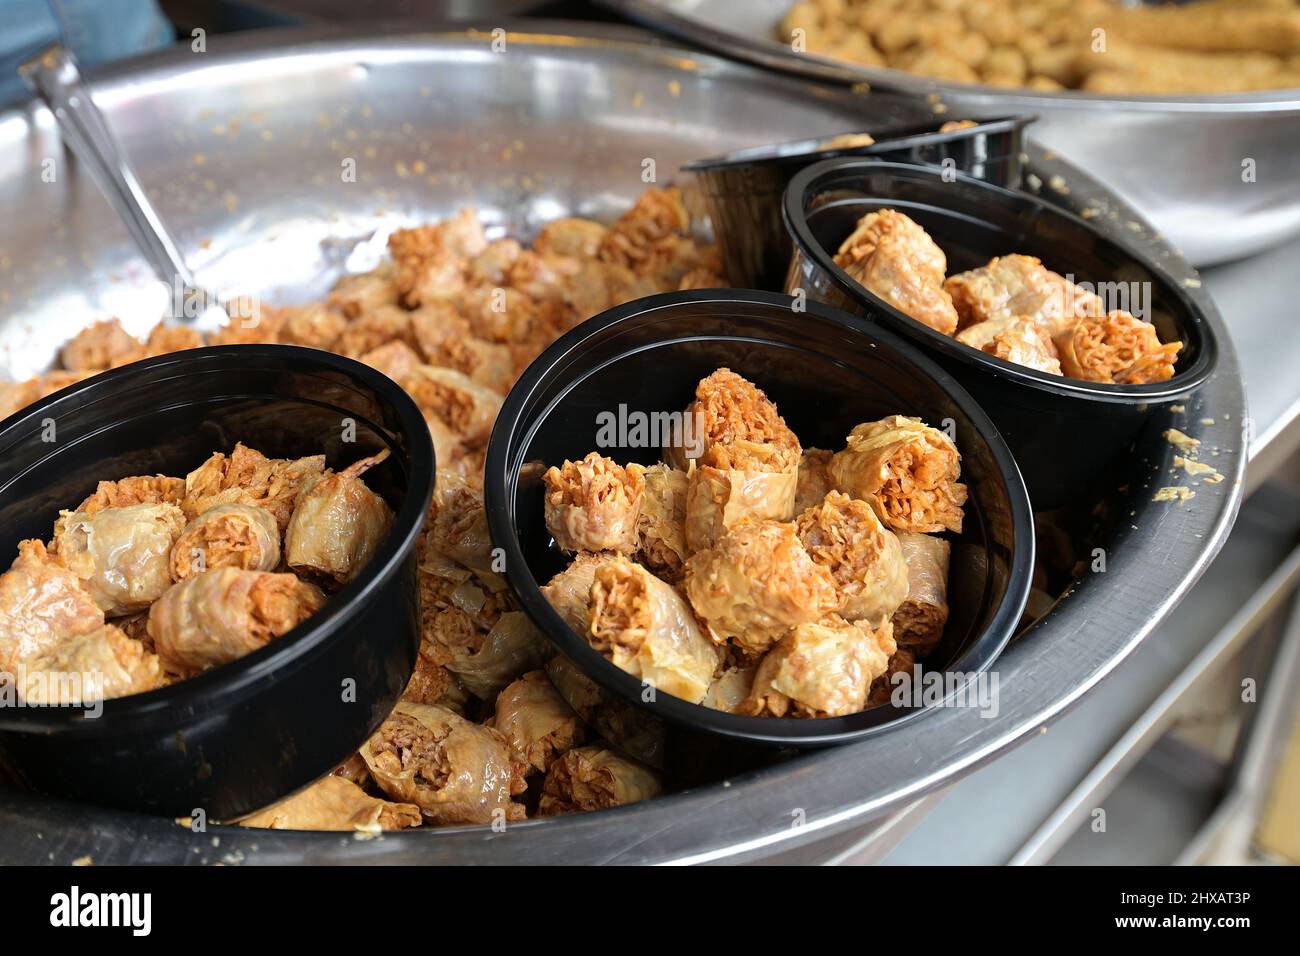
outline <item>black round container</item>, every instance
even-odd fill
[[[728,277],[735,286],[780,290],[791,254],[790,237],[782,222],[782,198],[790,180],[802,169],[829,158],[868,157],[878,160],[950,168],[1002,186],[1018,186],[1021,181],[1024,155],[1023,130],[1035,117],[1021,116],[980,121],[974,126],[942,132],[934,125],[885,128],[871,131],[876,141],[870,145],[826,148],[833,137],[800,140],[749,148],[683,165],[683,171],[695,174],[707,206]]]
[[[852,317],[813,303],[806,312],[793,312],[791,299],[778,294],[737,290],[705,290],[652,296],[602,313],[560,338],[523,373],[505,402],[490,440],[485,472],[485,497],[493,542],[505,551],[506,577],[526,612],[556,646],[608,690],[669,720],[697,730],[769,744],[807,746],[846,742],[885,730],[927,709],[882,707],[845,717],[808,720],[749,717],[719,712],[662,693],[653,704],[641,700],[641,682],[609,663],[563,622],[538,589],[568,563],[544,527],[540,465],[558,464],[595,450],[598,413],[679,411],[690,402],[697,381],[723,365],[752,380],[772,398],[805,447],[841,448],[852,426],[898,412],[934,423],[952,419],[970,494],[962,535],[953,536],[949,625],[939,648],[925,666],[971,676],[988,668],[1008,641],[1027,601],[1034,551],[1030,504],[1016,465],[991,422],[954,380],[907,343],[878,328],[861,329]],[[656,462],[659,448],[602,448],[601,452],[620,461]]]
[[[1184,289],[1154,262],[1101,234],[1085,221],[1027,193],[1011,191],[965,176],[905,165],[833,159],[797,173],[785,194],[784,213],[795,247],[785,287],[895,330],[929,350],[971,393],[997,425],[1014,452],[1036,506],[1044,509],[1077,501],[1109,472],[1117,457],[1130,451],[1153,406],[1179,401],[1205,382],[1217,363],[1217,343],[1208,321]],[[834,252],[864,214],[884,208],[898,209],[919,223],[947,254],[949,275],[985,265],[994,256],[1020,253],[1039,257],[1047,268],[1083,283],[1121,283],[1148,292],[1149,315],[1162,341],[1183,342],[1174,377],[1167,382],[1142,385],[1106,385],[1056,376],[997,359],[916,321],[857,284],[833,260]]]
[[[419,410],[399,386],[369,366],[327,352],[299,347],[251,345],[188,350],[126,366],[59,392],[0,423],[0,555],[14,555],[21,538],[49,539],[60,508],[75,507],[102,480],[159,473],[182,477],[218,450],[229,451],[239,440],[274,458],[326,453],[328,466],[338,468],[387,447],[392,456],[366,474],[366,483],[389,502],[396,514],[391,532],[365,570],[301,626],[252,654],[166,688],[104,702],[98,718],[69,707],[0,709],[0,762],[15,781],[48,794],[149,813],[181,817],[201,810],[211,820],[234,818],[269,804],[321,776],[355,750],[389,713],[411,676],[420,640],[414,548],[434,486],[432,441]]]

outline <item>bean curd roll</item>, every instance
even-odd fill
[[[632,555],[638,548],[637,530],[645,484],[644,467],[632,463],[625,468],[593,451],[578,462],[565,461],[562,467],[551,466],[543,476],[545,486],[544,513],[546,525],[559,547],[566,551],[595,551],[610,550]]]
[[[694,554],[688,562],[684,587],[695,610],[707,623],[716,642],[731,637],[747,654],[764,652],[790,628],[819,620],[833,611],[841,599],[830,571],[815,562],[804,547],[794,524],[771,521],[745,522],[722,537],[714,548]]]
[[[985,266],[949,277],[944,283],[959,314],[961,330],[991,320],[1027,319],[1040,328],[1049,339],[1069,330],[1084,316],[1104,314],[1100,297],[1046,268],[1036,257],[1016,254],[994,258]]]
[[[689,477],[684,528],[686,544],[691,551],[707,549],[732,528],[746,520],[788,520],[794,516],[800,457],[799,448],[740,440],[726,445],[713,445]]]
[[[172,582],[169,560],[173,544],[185,525],[184,515],[174,504],[141,504],[118,508],[108,508],[92,513],[63,513],[52,546],[64,564],[78,576],[101,609],[110,617],[126,615],[146,608],[166,591]]]
[[[812,560],[830,571],[839,594],[838,614],[847,619],[881,621],[893,615],[908,594],[908,570],[897,536],[881,524],[870,505],[833,490],[817,505],[803,512],[797,520],[798,534]]]
[[[757,669],[755,666],[733,666],[726,669],[712,682],[702,703],[707,708],[733,713],[739,713],[745,701],[749,698]]]
[[[525,808],[511,799],[526,788],[521,769],[511,761],[506,740],[497,730],[470,722],[442,707],[399,702],[390,716],[362,747],[360,752],[379,788],[393,800],[418,806],[425,818],[436,824],[488,824],[525,819]]]
[[[597,569],[604,565],[617,561],[619,556],[613,552],[579,552],[568,567],[554,576],[541,590],[542,594],[572,629],[579,634],[585,635],[588,630],[591,587],[594,582]]]
[[[944,539],[922,534],[899,532],[898,538],[907,567],[908,595],[893,616],[894,636],[900,648],[906,648],[923,658],[939,643],[948,617],[947,585],[950,554],[950,543]]]
[[[636,759],[652,767],[662,768],[664,759],[665,729],[661,720],[607,691],[588,676],[567,657],[557,653],[546,663],[545,672],[558,692],[591,730]]]
[[[307,479],[324,471],[325,455],[316,455],[295,460],[270,458],[239,442],[229,456],[216,452],[201,466],[185,477],[186,491],[182,506],[186,517],[191,520],[208,509],[224,504],[245,504],[265,508],[276,518],[277,526],[282,532],[288,525],[299,490]]]
[[[549,655],[549,646],[525,613],[517,611],[502,613],[486,635],[474,637],[469,643],[453,647],[452,659],[445,665],[464,687],[481,699],[490,700],[504,687],[523,673],[541,667]]]
[[[383,498],[369,489],[360,476],[369,469],[387,458],[390,452],[386,449],[379,454],[360,460],[338,473],[327,472],[306,480],[299,494],[285,534],[284,548],[286,564],[298,571],[309,571],[343,582],[350,580],[368,563],[389,531],[394,515]]]
[[[800,460],[796,492],[794,513],[798,514],[820,503],[828,492],[833,489],[827,468],[834,453],[824,449],[804,449]]]
[[[767,653],[758,666],[750,696],[741,706],[741,711],[752,715],[789,716],[809,718],[843,716],[863,711],[873,681],[886,672],[889,660],[896,650],[888,620],[874,628],[867,622],[847,622],[836,615],[821,621],[797,626]]]
[[[1051,374],[1062,375],[1062,370],[1057,349],[1043,329],[1026,317],[1015,316],[1010,318],[1000,318],[978,323],[963,330],[956,335],[957,340],[1001,359]]]
[[[332,774],[318,781],[299,793],[239,821],[240,827],[295,830],[372,832],[378,830],[399,830],[420,825],[422,818],[420,808],[413,804],[387,801],[370,795],[354,782]]]
[[[419,365],[403,381],[404,387],[422,410],[437,417],[467,444],[481,444],[486,442],[502,403],[502,398],[499,393],[473,380],[461,371],[429,365]]]
[[[786,424],[772,401],[755,385],[729,369],[722,367],[697,383],[694,400],[685,411],[682,445],[665,448],[665,460],[679,469],[685,469],[687,459],[703,459],[711,448],[743,442],[792,450],[797,460],[800,448],[798,439]]]
[[[686,472],[674,469],[664,463],[648,467],[644,472],[645,484],[638,523],[638,542],[637,559],[658,577],[670,582],[679,581],[684,571],[685,562],[689,555],[685,534],[686,503],[689,486],[689,478]]]
[[[585,740],[585,728],[579,717],[554,687],[544,671],[528,672],[502,690],[498,696],[492,724],[507,740],[513,761],[525,767],[526,773],[545,772],[557,758]]]
[[[1181,342],[1161,343],[1154,326],[1120,309],[1101,316],[1086,317],[1070,330],[1058,336],[1056,341],[1062,369],[1068,376],[1088,381],[1121,384],[1142,384],[1166,381],[1173,377],[1178,354],[1183,346]]]
[[[675,589],[635,563],[623,560],[603,565],[596,570],[591,592],[590,625],[586,635],[594,647],[621,669],[656,688],[697,704],[704,698],[718,664],[717,650],[701,630],[692,609]]]
[[[957,327],[958,317],[951,298],[943,286],[947,257],[923,228],[908,217],[894,210],[886,209],[869,213],[859,221],[854,231],[841,245],[834,260],[859,284],[913,318],[945,334],[951,334]]]
[[[960,456],[954,443],[942,432],[916,419],[895,415],[875,422],[858,425],[848,436],[846,449],[834,455],[828,470],[836,490],[871,503],[886,526],[895,531],[932,532],[947,530],[959,533],[962,525],[962,510],[968,493],[965,485],[960,483]]]
[[[47,550],[43,542],[34,539],[19,542],[17,559],[0,578],[0,673],[12,673],[24,659],[51,650],[60,640],[99,631],[105,623],[104,613],[78,576],[66,567],[58,557]]]
[[[186,486],[184,479],[158,475],[154,476],[135,476],[113,481],[99,481],[95,492],[82,501],[74,511],[92,514],[107,508],[117,508],[140,504],[167,504],[181,505],[185,496]]]
[[[228,567],[204,572],[172,586],[151,608],[147,630],[168,673],[189,675],[244,656],[286,633],[321,608],[326,600],[321,590],[291,574],[259,572]]]
[[[545,779],[538,813],[543,816],[552,816],[575,812],[596,810],[629,804],[658,796],[663,790],[658,774],[649,768],[622,756],[607,747],[596,745],[569,751],[552,764]]]
[[[19,666],[17,692],[27,703],[75,705],[140,693],[162,686],[164,679],[158,657],[114,625],[108,624],[86,633],[64,637],[41,652],[30,656]]]
[[[214,507],[190,521],[176,539],[170,554],[171,576],[177,581],[185,580],[205,570],[230,567],[253,571],[271,571],[278,566],[280,559],[280,533],[274,516],[265,509],[249,505],[230,504]]]
[[[482,573],[493,571],[492,546],[489,534],[481,486],[463,476],[451,471],[438,469],[432,507],[432,520],[428,525],[426,548],[438,552],[474,571]]]

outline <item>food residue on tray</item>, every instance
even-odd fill
[[[1167,486],[1157,490],[1152,499],[1155,502],[1169,502],[1176,501],[1182,504],[1194,497],[1196,492],[1184,486]]]

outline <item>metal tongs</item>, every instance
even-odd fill
[[[57,43],[18,68],[24,81],[51,111],[67,144],[127,227],[135,243],[160,280],[171,288],[173,318],[194,321],[215,308],[228,317],[230,313],[217,296],[198,286],[179,251],[176,242],[137,179],[133,167],[96,106],[72,54]]]

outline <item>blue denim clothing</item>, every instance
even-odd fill
[[[154,0],[0,0],[0,110],[30,95],[16,72],[21,63],[57,41],[70,49],[84,69],[172,43],[175,38],[174,31]]]

